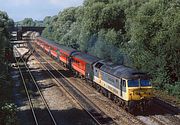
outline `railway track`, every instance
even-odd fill
[[[38,84],[34,78],[23,57],[20,53],[20,51],[19,53],[16,47],[14,48],[15,60],[17,65],[22,81],[25,91],[26,94],[29,102],[30,107],[34,121],[34,123],[35,125],[46,124],[53,125],[57,125],[57,124],[53,115],[51,112],[50,108],[49,108],[47,103],[38,85]],[[43,104],[44,104],[46,111],[47,114],[45,119],[43,119],[43,122],[39,115],[37,111],[36,113],[36,108],[33,102],[33,97],[32,93],[28,92],[30,91],[28,86],[27,77],[28,76],[29,81],[31,80],[34,84],[38,93],[40,96]],[[49,116],[48,119],[49,121],[45,123],[45,122],[47,118],[47,116]],[[18,60],[17,57],[20,57]],[[44,113],[43,116],[45,116]],[[20,61],[21,59],[21,63]],[[27,71],[24,71],[25,70]]]
[[[38,53],[34,53],[35,58],[38,60],[40,64],[51,76],[53,78],[57,81],[58,85],[59,86],[63,87],[66,92],[81,106],[98,125],[115,125],[117,124],[112,118],[108,116],[101,110],[90,100],[80,91],[67,80],[63,74],[56,69],[45,60],[42,58],[41,57]]]

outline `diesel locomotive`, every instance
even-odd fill
[[[55,43],[55,42],[41,37],[37,37],[35,40],[35,44],[47,53],[64,66],[68,68],[73,72],[74,72],[76,76],[80,76],[88,81],[88,83],[94,87],[100,92],[104,94],[104,95],[108,97],[116,103],[121,106],[128,111],[131,112],[135,109],[142,109],[146,108],[151,101],[153,97],[152,92],[152,86],[149,79],[148,75],[146,73],[140,72],[138,70],[122,65],[116,65],[110,62],[100,59],[99,58],[80,51],[74,49],[60,44]]]

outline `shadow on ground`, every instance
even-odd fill
[[[172,106],[172,105],[157,98],[154,98],[153,100],[153,104],[152,102],[151,106],[145,108],[147,109],[143,112],[138,111],[134,111],[133,115],[137,115],[135,116],[141,115],[145,116],[158,115],[168,115],[172,116],[180,114],[180,109],[178,107]]]
[[[51,112],[53,115],[58,125],[96,125],[93,122],[85,112],[85,111],[79,109],[73,108],[72,109],[62,110],[51,110]],[[39,124],[48,125],[53,125],[48,113],[46,109],[35,108],[34,110],[36,115],[38,119],[39,120],[37,120]],[[30,109],[26,110],[24,110],[18,111],[18,118],[20,119],[20,123],[23,125],[30,125],[34,124],[34,119],[32,115],[32,113]]]

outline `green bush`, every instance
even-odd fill
[[[166,83],[164,87],[166,91],[170,94],[174,96],[177,96],[180,100],[180,84],[178,81],[175,85],[167,84]]]
[[[1,107],[0,112],[2,116],[0,118],[0,124],[3,124],[10,125],[18,123],[15,121],[17,120],[16,115],[17,108],[15,104],[13,103],[6,103]]]

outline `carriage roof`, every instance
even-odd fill
[[[54,41],[41,37],[38,38],[42,40],[45,42],[51,46],[52,46],[58,49],[59,50],[61,50],[68,54],[70,54],[74,51],[77,51],[74,49],[61,44],[57,43]]]
[[[83,52],[76,52],[78,53],[74,53],[73,56],[77,58],[81,59],[86,62],[90,64],[92,64],[98,61],[99,60],[101,60],[99,58],[88,54]]]

